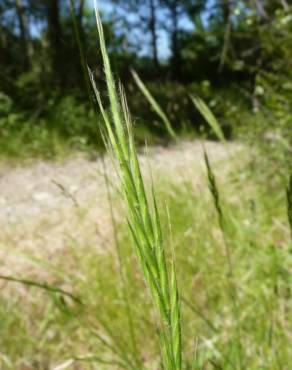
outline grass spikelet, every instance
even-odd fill
[[[221,205],[220,196],[215,176],[213,171],[206,151],[204,149],[204,156],[208,179],[209,188],[213,199],[214,204],[218,217],[218,222],[222,233],[228,272],[227,277],[230,298],[232,306],[233,318],[236,328],[237,344],[239,353],[240,369],[243,369],[243,356],[241,338],[240,317],[237,294],[237,289],[234,277],[234,269],[232,261],[229,240],[227,233],[223,210]]]
[[[128,108],[125,95],[121,86],[118,94],[112,73],[108,56],[106,49],[102,26],[96,2],[94,2],[97,25],[110,105],[109,115],[105,110],[91,72],[89,74],[95,95],[105,123],[106,138],[116,161],[118,173],[121,180],[121,188],[125,205],[127,210],[128,224],[133,241],[133,245],[146,281],[159,314],[161,325],[161,346],[163,354],[163,365],[166,370],[181,370],[181,352],[179,307],[175,273],[172,265],[172,272],[170,281],[164,249],[163,238],[158,210],[154,190],[152,203],[148,200],[133,137],[131,117]]]
[[[219,193],[217,185],[215,176],[212,169],[208,156],[206,151],[204,151],[204,158],[207,171],[208,180],[209,188],[213,198],[214,203],[217,213],[218,217],[219,225],[223,233],[225,234],[224,225],[224,220],[223,213],[221,205]]]
[[[155,112],[156,112],[163,122],[167,131],[171,138],[175,140],[176,141],[178,140],[177,136],[173,129],[171,124],[167,116],[160,106],[154,98],[143,82],[140,78],[138,74],[133,70],[132,69],[132,74],[135,81],[138,87],[143,94],[146,98]]]
[[[202,115],[213,131],[216,136],[220,141],[225,142],[226,140],[223,132],[216,118],[210,109],[207,105],[200,97],[192,95],[190,95],[190,98],[193,103]]]
[[[204,151],[204,158],[207,171],[208,181],[209,187],[217,214],[218,218],[218,222],[223,236],[228,266],[228,273],[230,277],[233,277],[233,268],[231,258],[231,254],[229,246],[229,242],[227,240],[226,230],[225,225],[225,221],[221,204],[219,191],[217,185],[215,176],[210,163],[209,158],[206,151]]]

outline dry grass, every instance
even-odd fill
[[[96,173],[100,179],[92,178],[92,192],[101,195],[92,202],[84,201],[86,190],[78,199],[82,212],[76,209],[71,200],[66,198],[59,202],[59,207],[36,216],[27,217],[18,225],[5,224],[5,234],[1,233],[2,265],[6,272],[16,271],[23,276],[48,282],[82,297],[87,307],[81,309],[66,298],[63,304],[60,297],[46,294],[42,291],[7,282],[1,282],[1,350],[2,366],[18,370],[54,368],[75,356],[96,355],[111,360],[116,357],[90,330],[95,329],[110,345],[114,344],[111,336],[102,323],[108,324],[123,345],[130,340],[126,319],[107,203],[104,197],[102,174]],[[283,369],[289,369],[286,365],[290,355],[288,343],[291,338],[291,324],[288,314],[291,299],[287,294],[287,272],[292,267],[289,252],[289,231],[285,206],[285,191],[275,194],[264,187],[262,182],[251,175],[244,165],[242,152],[235,161],[230,159],[221,145],[209,143],[207,147],[213,166],[232,238],[232,253],[239,290],[239,300],[243,332],[244,357],[249,369],[256,369],[264,364],[263,359],[270,358],[265,365],[267,369],[277,368],[279,360]],[[150,149],[149,159],[158,193],[160,209],[167,201],[173,228],[173,242],[176,249],[179,285],[188,304],[183,303],[183,318],[185,357],[190,364],[197,345],[197,362],[202,366],[210,360],[227,369],[233,368],[228,361],[236,360],[233,331],[232,308],[226,289],[224,245],[209,192],[200,144],[188,142],[181,147]],[[157,321],[130,246],[117,194],[113,191],[112,195],[114,203],[128,292],[133,307],[133,319],[137,332],[138,351],[147,368],[157,369],[159,360],[157,340],[153,333],[157,327]],[[99,362],[85,363],[73,362],[68,369],[121,369],[119,365],[107,366]],[[95,171],[98,163],[86,163],[82,159],[80,168]],[[24,171],[32,171],[36,180],[45,176],[36,177],[37,169],[18,169],[22,179],[33,177],[23,175]],[[149,161],[142,156],[143,168],[147,170]],[[163,215],[163,227],[168,231],[167,216]],[[59,188],[52,187],[58,197],[63,198]],[[92,225],[100,222],[99,232],[95,231]],[[55,237],[62,240],[56,249]],[[77,162],[65,165],[71,170]],[[8,173],[7,177],[15,179],[16,174]],[[268,336],[272,329],[273,334],[269,345]],[[2,177],[2,186],[9,180]],[[54,175],[55,165],[49,165]],[[101,186],[93,185],[97,180]],[[95,218],[102,214],[104,218]],[[100,236],[104,232],[105,240]],[[258,309],[254,309],[255,301]]]

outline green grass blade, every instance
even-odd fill
[[[192,95],[190,95],[191,100],[196,107],[209,125],[218,139],[223,142],[227,141],[226,140],[223,132],[216,118],[210,109],[207,105],[200,97]]]
[[[215,208],[217,212],[218,218],[218,222],[222,233],[225,252],[227,264],[228,274],[228,282],[230,299],[232,304],[233,312],[233,318],[236,328],[237,343],[239,351],[239,366],[241,370],[243,370],[243,349],[241,335],[240,315],[238,303],[238,298],[236,282],[234,275],[234,269],[231,254],[230,242],[229,238],[227,234],[226,223],[223,212],[221,204],[219,191],[217,185],[215,176],[213,171],[206,151],[204,149],[204,156],[208,179],[209,187],[213,200]]]
[[[175,252],[172,239],[172,229],[169,211],[166,207],[170,238],[171,252],[172,252],[171,259],[170,287],[170,295],[169,293],[170,301],[170,306],[171,328],[171,333],[173,350],[173,354],[175,366],[175,369],[181,370],[182,366],[182,347],[181,336],[180,313],[180,303],[177,284],[177,280],[175,264]]]
[[[171,301],[171,313],[172,335],[173,349],[175,365],[176,370],[181,370],[182,366],[182,352],[181,337],[180,314],[180,309],[177,282],[176,272],[174,260],[174,256],[173,255],[171,266],[171,295],[170,293]]]
[[[83,304],[80,298],[74,295],[73,294],[62,289],[48,284],[46,283],[42,283],[27,279],[16,278],[11,276],[1,275],[0,274],[0,279],[5,281],[17,283],[28,286],[36,287],[48,292],[53,293],[58,293],[64,296],[66,296],[70,298],[74,301],[80,304]]]
[[[137,73],[133,70],[132,69],[132,74],[135,81],[138,87],[146,98],[150,104],[153,109],[163,121],[166,129],[171,138],[177,141],[178,139],[176,134],[172,127],[172,126],[167,116],[160,106],[151,94]]]

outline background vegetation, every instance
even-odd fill
[[[19,223],[8,221],[0,240],[1,268],[10,267],[12,272],[0,275],[2,294],[0,298],[0,368],[23,370],[101,369],[228,370],[289,370],[292,362],[291,280],[292,192],[291,160],[292,146],[291,100],[292,96],[292,5],[286,0],[231,1],[227,0],[128,0],[107,2],[102,18],[106,44],[99,19],[97,32],[91,5],[82,0],[3,0],[0,6],[0,72],[0,153],[3,160],[37,157],[52,159],[80,150],[92,156],[104,146],[95,121],[101,123],[121,181],[120,193],[106,171],[107,157],[102,161],[111,220],[110,238],[97,247],[97,230],[88,234],[85,226],[92,204],[82,204],[63,184],[55,183],[73,205],[68,211],[71,228],[68,236],[60,235],[64,247],[45,251],[50,258],[39,258],[39,241],[48,233],[49,221],[38,216],[41,225],[24,224],[32,235],[32,249],[16,245],[24,236],[18,233]],[[134,142],[167,144],[176,140],[176,150],[185,155],[182,138],[196,137],[222,140],[210,161],[207,143],[201,145],[205,156],[197,156],[197,168],[188,168],[190,173],[163,173],[160,168],[153,168],[153,177],[147,178]],[[128,98],[129,110],[123,89],[115,86],[108,60],[108,53],[116,80],[121,77]],[[82,242],[72,233],[73,217],[84,232]],[[194,174],[199,171],[202,163],[205,175],[194,181]],[[224,154],[213,166],[213,158],[220,155],[220,149]],[[190,167],[187,157],[180,160]],[[126,208],[121,215],[122,199]],[[136,123],[133,127],[129,109]],[[84,72],[89,65],[89,76]],[[103,210],[100,198],[98,205]]]
[[[166,112],[178,132],[187,135],[211,135],[189,98],[189,94],[198,94],[210,105],[228,137],[263,135],[266,141],[273,141],[273,145],[287,145],[291,121],[291,59],[292,48],[291,33],[292,23],[289,0],[277,0],[232,1],[226,0],[151,0],[145,1],[134,0],[101,2],[106,39],[115,75],[121,79],[126,89],[130,108],[136,123],[136,138],[141,141],[165,141],[165,132],[144,98],[137,90],[129,69],[135,69],[150,91]],[[0,49],[1,57],[0,108],[1,152],[9,156],[40,155],[51,157],[72,148],[90,151],[97,147],[94,112],[88,101],[88,94],[93,94],[84,79],[82,64],[87,63],[93,70],[99,86],[103,86],[102,67],[96,42],[96,30],[90,2],[82,0],[40,0],[2,0],[0,7],[0,24],[1,30]],[[84,53],[85,61],[79,55],[78,44]]]

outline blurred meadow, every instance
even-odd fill
[[[288,0],[98,0],[0,0],[0,369],[31,370],[95,369],[170,370],[290,370],[292,365],[292,23],[292,3]]]

